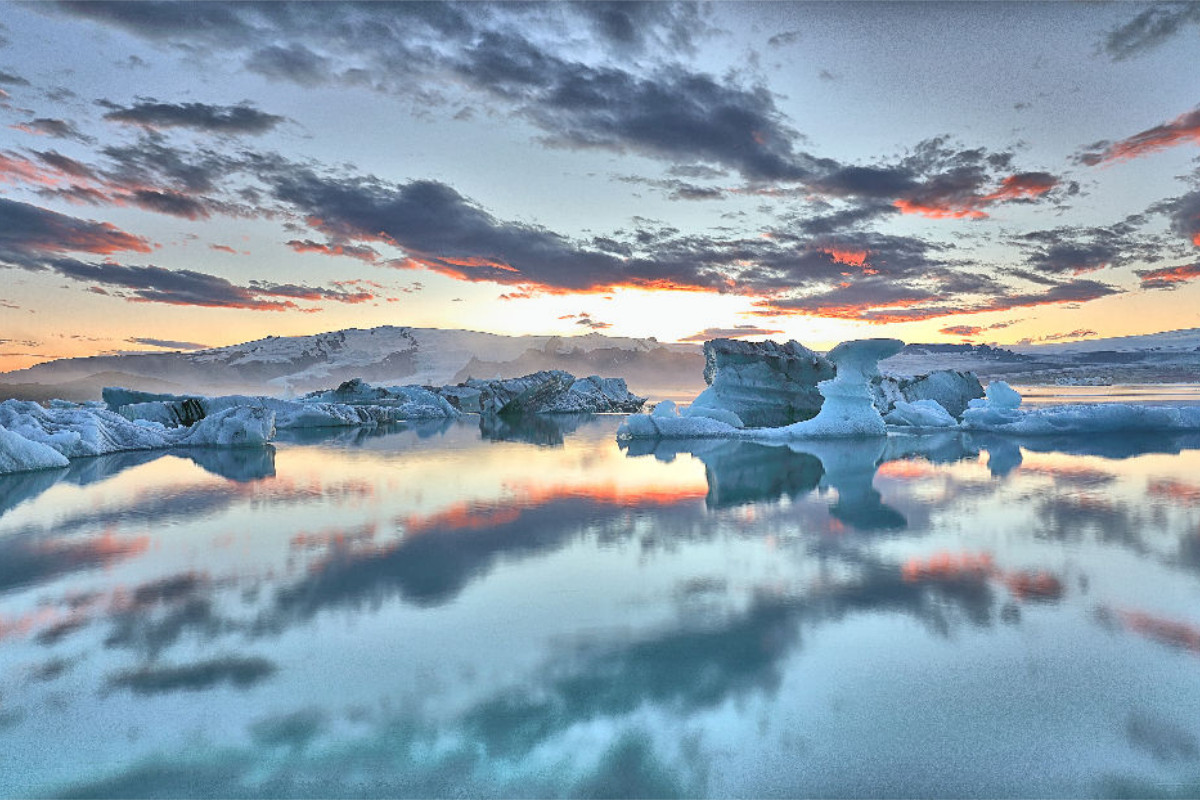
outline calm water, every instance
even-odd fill
[[[814,446],[804,451],[728,442],[619,449],[611,417],[480,428],[476,421],[375,433],[312,434],[265,451],[142,454],[77,462],[67,470],[0,479],[0,795],[982,796],[1200,794],[1200,436],[1026,441],[948,435]]]

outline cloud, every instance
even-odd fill
[[[1042,341],[1046,342],[1067,340],[1068,339],[1077,339],[1093,337],[1097,336],[1097,331],[1086,329],[1078,329],[1073,331],[1056,333],[1039,337],[1034,341]]]
[[[1117,161],[1132,159],[1182,144],[1200,144],[1200,107],[1176,118],[1170,122],[1149,128],[1117,142],[1102,142],[1092,145],[1076,159],[1081,163],[1090,166]]]
[[[862,221],[884,213],[882,205],[889,204],[899,212],[937,218],[957,218],[980,219],[988,216],[987,208],[998,203],[1035,201],[1059,187],[1061,182],[1057,176],[1043,171],[1012,172],[1013,153],[1009,152],[990,152],[983,148],[964,149],[949,146],[943,137],[921,141],[908,156],[895,162],[872,165],[837,165],[811,177],[805,184],[814,192],[827,197],[848,199],[867,204],[864,209],[850,209],[843,221]]]
[[[72,177],[90,180],[97,180],[98,176],[91,168],[74,159],[60,154],[56,151],[32,151],[38,159],[52,169],[64,175]]]
[[[144,189],[140,189],[128,194],[118,195],[120,199],[126,200],[143,209],[191,220],[204,219],[210,216],[205,204],[179,192]]]
[[[797,314],[854,319],[877,324],[918,321],[942,317],[1030,307],[1084,302],[1119,293],[1121,289],[1096,281],[1079,279],[1055,284],[1041,292],[1000,291],[987,298],[975,301],[958,299],[954,293],[944,293],[918,286],[906,286],[884,281],[873,281],[799,297],[771,299],[756,302],[758,314],[766,316]],[[947,302],[947,296],[954,298],[953,302]]]
[[[1178,288],[1179,284],[1200,278],[1200,262],[1192,264],[1161,268],[1152,270],[1136,270],[1143,289],[1165,289],[1172,290]]]
[[[50,136],[55,138],[72,139],[89,144],[94,140],[80,132],[71,122],[65,120],[53,118],[36,118],[26,122],[12,125],[12,128],[36,135]]]
[[[29,86],[30,84],[28,80],[18,75],[0,70],[0,84],[3,84],[17,86]]]
[[[78,219],[26,203],[0,198],[0,260],[23,266],[33,257],[66,252],[81,252],[104,255],[125,251],[129,252],[150,253],[152,248],[147,239],[123,231],[108,223]]]
[[[629,53],[653,45],[653,51],[686,52],[706,29],[701,23],[702,11],[690,4],[564,4],[560,6],[419,4],[340,6],[313,4],[262,6],[233,4],[182,9],[171,3],[147,3],[134,9],[117,4],[67,2],[57,10],[110,25],[152,40],[239,53],[248,69],[269,78],[308,86],[337,83],[429,99],[442,89],[459,93],[464,87],[514,111],[544,132],[549,142],[560,146],[628,151],[675,161],[712,163],[737,170],[749,179],[797,179],[810,173],[815,160],[793,150],[799,134],[787,127],[771,93],[764,86],[742,86],[732,77],[720,79],[674,66],[637,74],[621,67],[586,64],[551,48],[582,16],[615,63],[630,64]]]
[[[966,338],[975,337],[987,329],[982,327],[966,325],[958,325],[956,326],[951,326],[939,329],[939,333]]]
[[[332,243],[319,243],[307,238],[303,240],[290,240],[285,244],[297,253],[315,253],[333,256],[344,256],[360,260],[369,263],[377,263],[381,257],[378,251],[369,246]]]
[[[246,134],[257,135],[265,133],[284,121],[284,117],[263,112],[249,105],[219,106],[195,102],[175,104],[144,101],[129,107],[123,107],[106,104],[113,109],[104,115],[105,120],[136,125],[157,130],[169,128],[184,128],[218,134]]]
[[[703,342],[717,338],[737,338],[755,336],[765,336],[781,334],[783,330],[763,328],[752,325],[740,325],[730,328],[709,327],[701,331],[679,339],[680,342]]]
[[[131,337],[126,339],[127,343],[140,344],[173,350],[197,350],[208,349],[209,345],[181,341],[167,340],[145,337]]]
[[[409,253],[409,266],[419,266],[463,280],[492,282],[509,285],[535,284],[549,288],[575,290],[606,288],[631,281],[622,261],[609,254],[583,249],[564,237],[540,227],[498,220],[444,184],[428,181],[416,181],[399,186],[361,179],[338,179],[320,177],[310,171],[300,169],[275,177],[274,193],[277,199],[291,204],[316,223],[316,227],[336,241],[379,241],[399,247]]]
[[[223,278],[191,270],[172,270],[152,265],[132,266],[113,263],[89,263],[59,256],[65,252],[81,252],[104,255],[125,251],[147,253],[152,250],[148,241],[120,230],[107,223],[83,220],[27,204],[0,198],[0,263],[36,271],[49,269],[63,276],[100,287],[107,286],[129,291],[128,300],[186,305],[280,311],[299,308],[294,301],[360,303],[376,299],[371,292],[254,281],[245,286],[239,286]]]
[[[1163,207],[1170,215],[1171,227],[1173,232],[1189,241],[1193,246],[1200,247],[1200,189],[1183,196],[1167,202]]]
[[[1189,25],[1200,25],[1200,5],[1193,3],[1154,4],[1141,11],[1130,21],[1108,32],[1101,47],[1112,59],[1117,61],[1141,55],[1159,46],[1182,31]]]

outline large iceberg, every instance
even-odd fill
[[[176,447],[219,447],[262,446],[274,436],[275,414],[262,406],[228,408],[188,426],[169,426],[157,421],[129,419],[97,404],[77,404],[54,400],[48,408],[29,401],[7,400],[0,404],[0,473],[66,466],[66,459],[101,455],[132,450],[152,450]]]
[[[704,342],[705,361],[704,378],[709,385],[692,403],[687,413],[716,419],[713,409],[737,416],[723,419],[735,426],[776,427],[811,418],[817,414],[822,404],[822,396],[816,387],[819,382],[834,377],[834,366],[829,360],[793,340],[781,345],[773,341],[755,342],[719,338]]]
[[[651,414],[632,415],[618,428],[618,439],[655,438],[737,438],[769,441],[776,440],[887,435],[886,425],[873,400],[872,379],[878,376],[878,361],[900,351],[904,343],[895,339],[867,339],[844,342],[830,351],[828,358],[836,367],[836,377],[821,382],[816,386],[823,400],[816,417],[778,427],[747,428],[729,421],[703,415],[680,415],[674,402],[660,403]]]
[[[838,368],[832,358],[817,353],[792,340],[782,345],[772,341],[752,342],[715,338],[705,343],[705,379],[709,386],[680,414],[685,417],[703,417],[728,423],[734,427],[780,427],[815,417],[825,402],[817,384],[834,377]],[[971,399],[983,397],[983,388],[975,373],[952,370],[940,370],[917,376],[880,375],[876,368],[870,382],[872,400],[883,416],[893,411],[897,404],[934,400],[958,421]]]
[[[836,378],[818,383],[818,388],[824,399],[819,412],[814,418],[792,424],[783,429],[792,438],[887,435],[886,423],[875,405],[871,382],[879,376],[878,361],[897,353],[905,346],[901,340],[884,338],[845,341],[828,352],[828,359],[837,366]]]

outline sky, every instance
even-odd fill
[[[845,339],[884,335],[922,342],[1038,343],[1200,327],[1200,4],[984,3],[272,3],[0,3],[0,371],[61,357],[221,346],[260,338],[391,324],[523,334],[653,336],[662,341],[700,341],[717,336],[791,338],[821,350]]]

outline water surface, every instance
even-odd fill
[[[775,448],[743,442],[615,444],[616,416],[479,425],[478,420],[367,432],[304,432],[265,450],[119,455],[0,480],[0,794],[8,796],[1092,796],[1200,793],[1200,436],[1096,437],[1026,440],[949,434]]]

